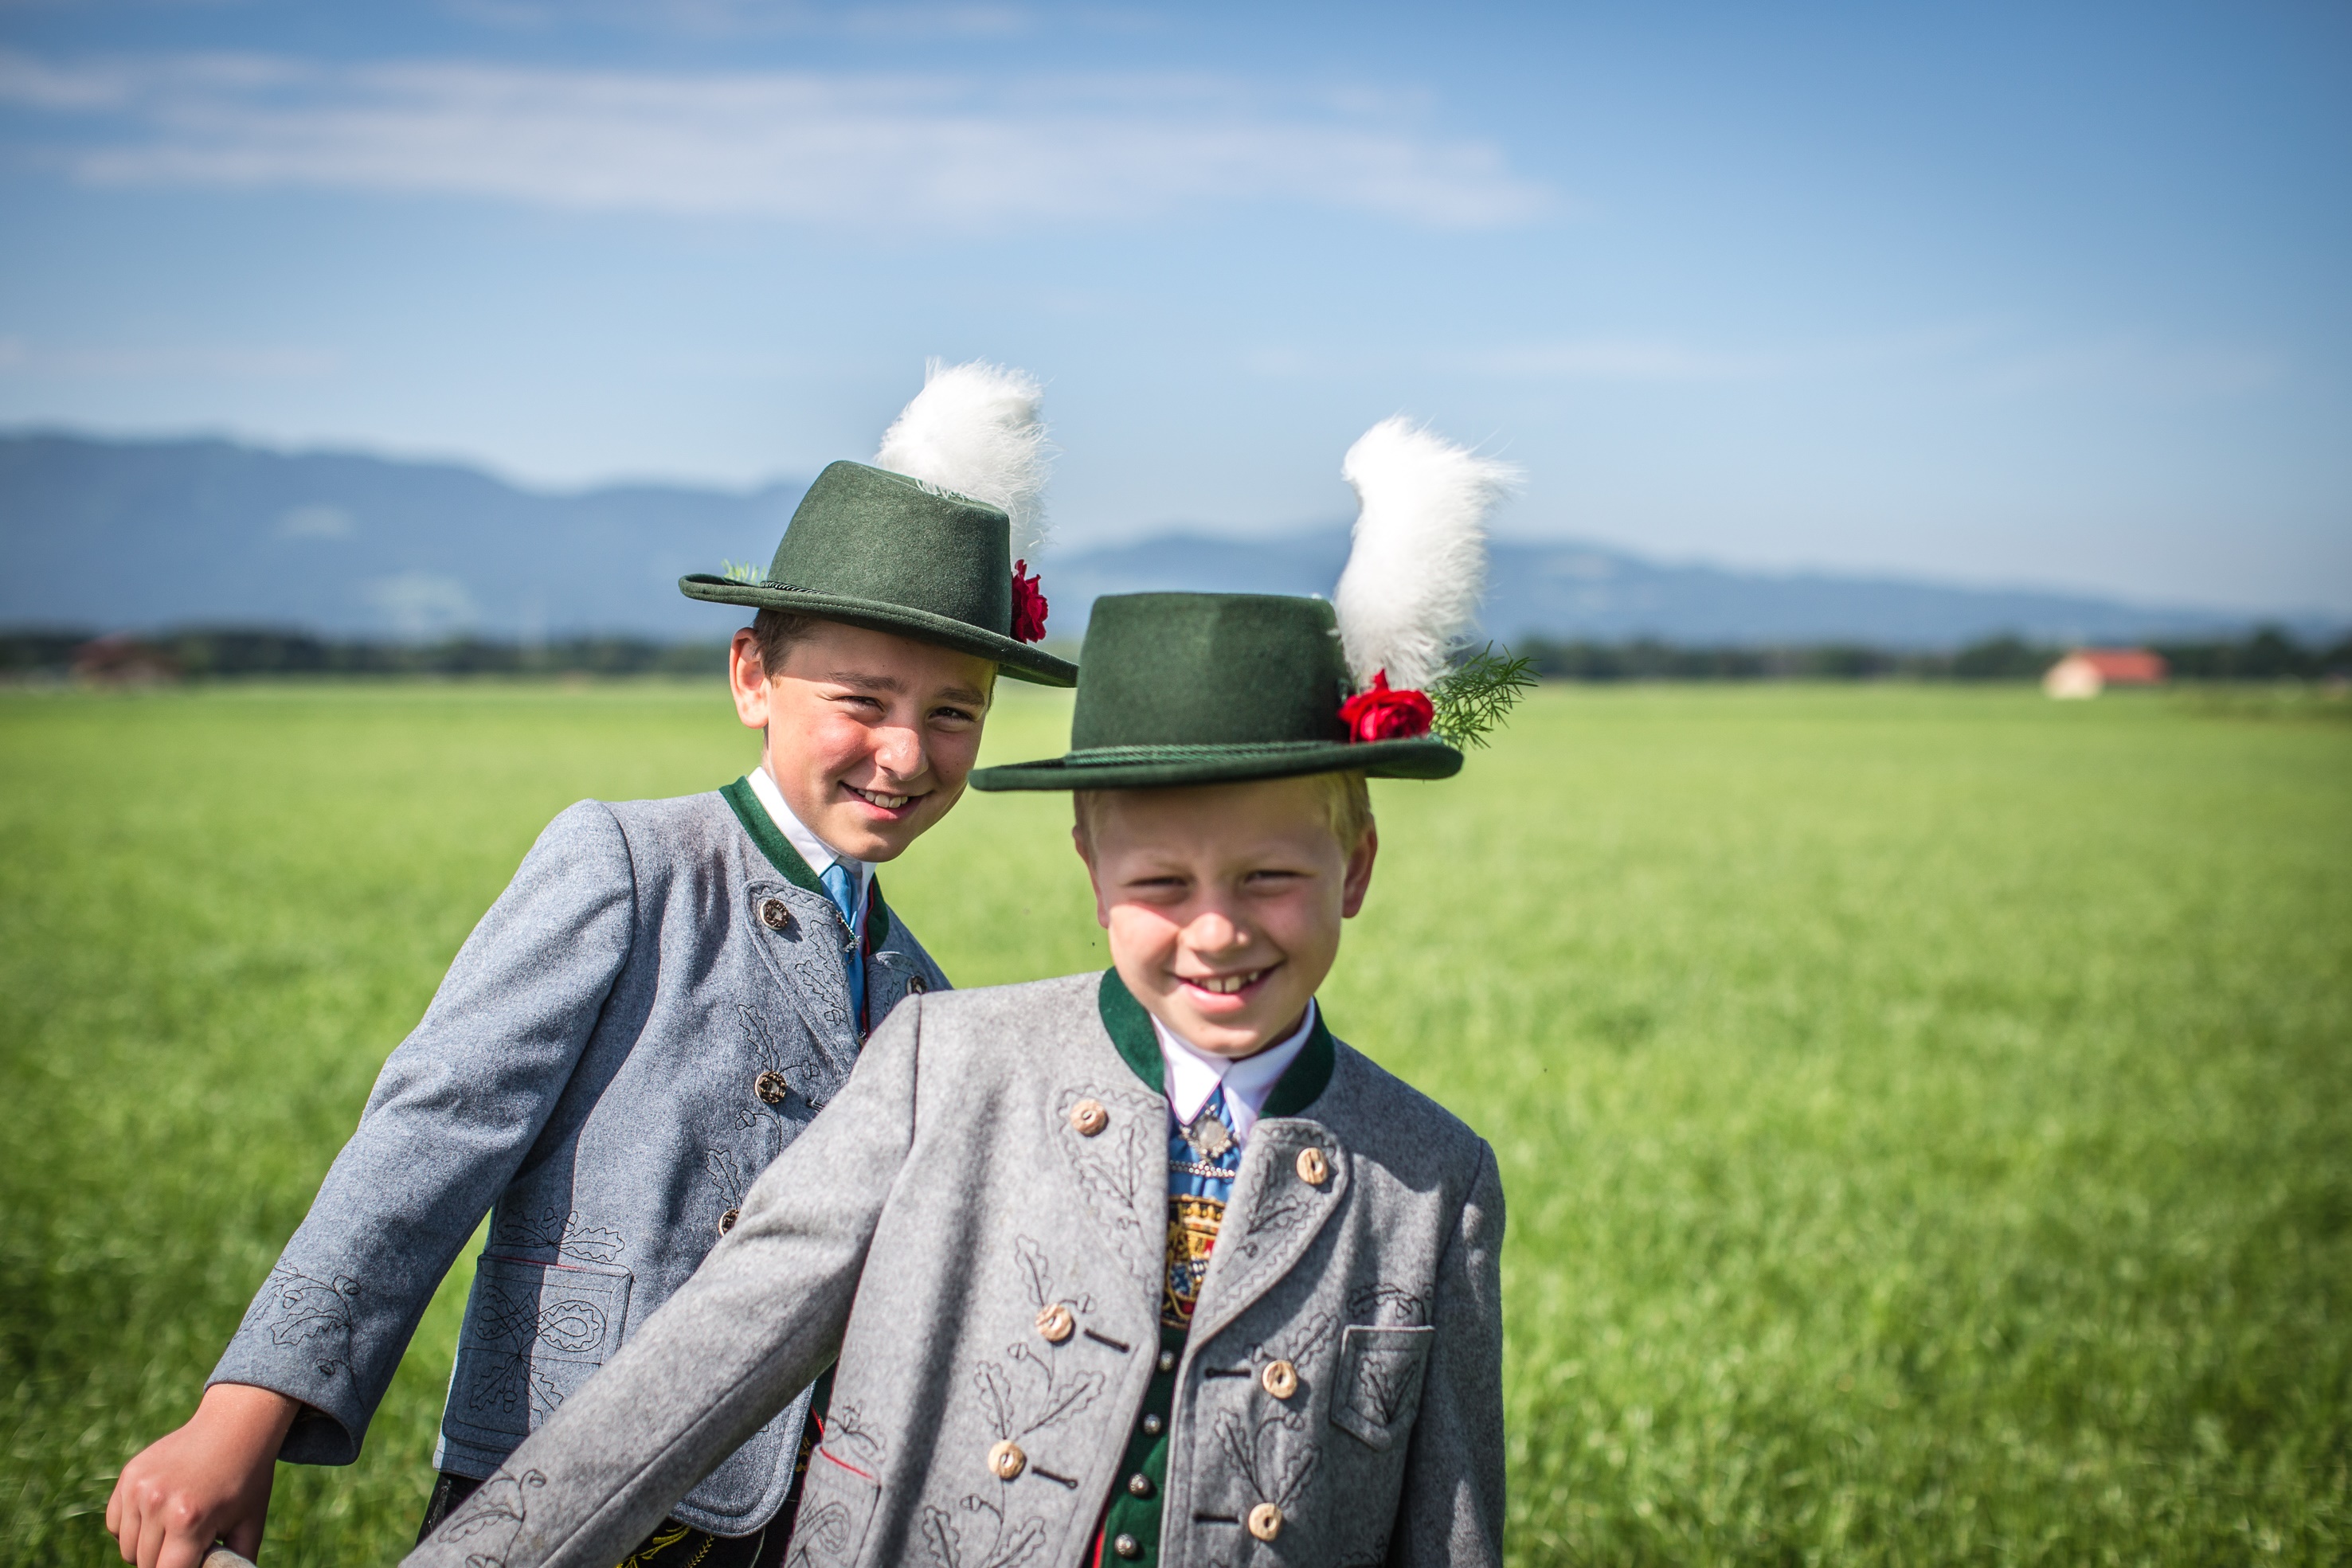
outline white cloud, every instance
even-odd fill
[[[96,135],[38,153],[88,183],[311,188],[470,196],[583,210],[764,216],[866,225],[983,228],[1022,222],[1141,217],[1208,203],[1302,202],[1441,226],[1478,227],[1525,222],[1550,205],[1546,189],[1513,172],[1493,144],[1429,133],[1410,97],[1273,91],[1226,78],[1095,76],[1008,81],[929,76],[841,76],[785,72],[691,75],[531,68],[462,62],[340,67],[266,57],[190,56],[68,67],[0,54],[0,105],[93,119]]]

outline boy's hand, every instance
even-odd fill
[[[268,1389],[226,1382],[208,1387],[190,1422],[146,1448],[123,1468],[108,1503],[105,1520],[124,1561],[146,1568],[196,1568],[217,1539],[247,1559],[256,1556],[262,1537],[278,1454],[300,1406],[299,1402]]]

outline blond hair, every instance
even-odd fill
[[[1365,772],[1359,771],[1318,773],[1307,776],[1322,787],[1319,792],[1328,824],[1344,854],[1352,854],[1375,824]],[[1073,794],[1076,830],[1081,843],[1090,851],[1103,798],[1117,791],[1081,789]]]

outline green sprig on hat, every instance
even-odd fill
[[[1517,475],[1397,418],[1376,426],[1349,451],[1343,470],[1362,502],[1349,559],[1333,600],[1232,593],[1145,593],[1097,599],[1085,642],[1069,750],[1060,758],[982,769],[970,779],[981,790],[1129,789],[1207,785],[1343,770],[1391,778],[1439,779],[1460,770],[1463,745],[1479,745],[1532,679],[1528,661],[1486,652],[1454,664],[1483,585],[1485,518]]]

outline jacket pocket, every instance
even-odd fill
[[[633,1277],[628,1271],[609,1266],[535,1262],[486,1254],[479,1260],[464,1321],[443,1425],[454,1437],[508,1448],[544,1421],[549,1414],[620,1347]]]
[[[827,1568],[856,1563],[877,1504],[880,1486],[872,1477],[838,1460],[820,1448],[811,1455],[786,1568]]]
[[[1349,1324],[1343,1332],[1339,1382],[1331,1409],[1331,1421],[1374,1449],[1386,1452],[1410,1429],[1417,1412],[1424,1369],[1435,1331],[1433,1327],[1381,1327]]]

